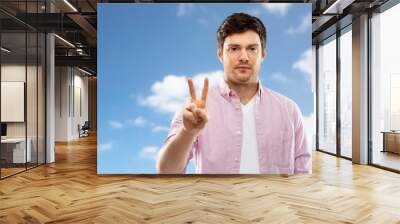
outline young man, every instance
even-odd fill
[[[259,80],[259,73],[261,65],[266,56],[266,30],[263,24],[258,18],[242,13],[234,13],[225,19],[217,31],[217,38],[218,44],[217,55],[224,68],[224,77],[219,86],[208,91],[208,80],[205,79],[201,99],[196,98],[195,92],[192,80],[188,79],[191,101],[183,109],[175,114],[170,130],[164,145],[160,152],[157,164],[158,173],[184,173],[189,160],[194,156],[196,164],[196,173],[209,174],[253,174],[257,173],[266,174],[282,174],[311,173],[311,156],[304,130],[301,113],[297,105],[288,98],[262,86]]]

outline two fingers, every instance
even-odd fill
[[[201,97],[199,100],[197,100],[196,95],[195,88],[192,79],[188,78],[190,79],[187,80],[191,97],[191,101],[192,103],[196,103],[197,106],[201,108],[205,108],[207,97],[208,90],[209,84],[207,76],[204,80],[204,82]]]
[[[201,97],[202,98],[198,100],[196,97],[196,94],[194,86],[192,79],[188,79],[188,84],[191,97],[191,103],[187,106],[186,110],[189,112],[188,117],[194,124],[197,124],[208,119],[205,111],[205,107],[207,98],[208,88],[208,78],[205,78],[204,81]]]

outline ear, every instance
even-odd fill
[[[266,49],[263,49],[262,52],[262,61],[264,61],[267,55],[267,53]]]
[[[217,56],[221,63],[223,63],[223,51],[221,47],[218,47],[217,52]]]

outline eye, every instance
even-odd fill
[[[233,52],[238,50],[238,48],[236,47],[231,47],[230,50],[233,51]]]

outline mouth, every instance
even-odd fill
[[[238,69],[244,70],[245,69],[250,70],[251,68],[252,67],[240,66],[235,68]]]

